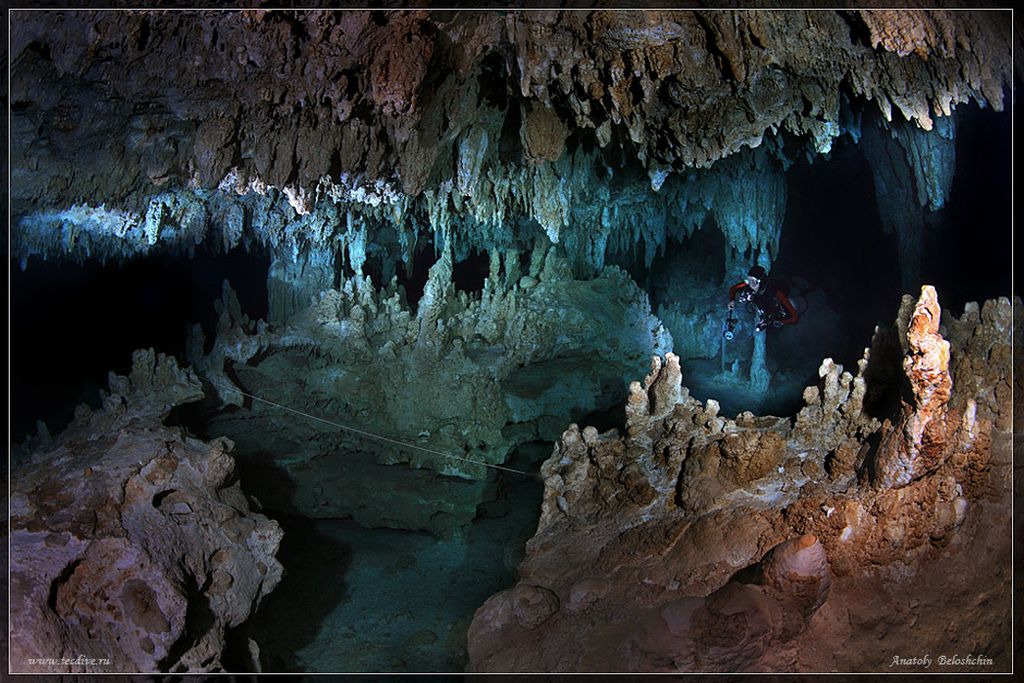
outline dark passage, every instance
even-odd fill
[[[1012,191],[1011,170],[1012,154],[1010,145],[1012,120],[1009,112],[995,113],[972,104],[958,108],[960,116],[957,132],[957,170],[947,205],[926,230],[922,271],[923,279],[937,287],[940,304],[959,317],[965,304],[970,301],[982,302],[988,298],[1011,295],[1012,252]]]
[[[877,326],[892,324],[903,295],[896,237],[883,231],[871,167],[861,147],[843,135],[827,158],[818,156],[813,163],[801,155],[786,173],[788,196],[778,255],[770,273],[784,284],[800,316],[800,324],[767,330],[768,367],[772,375],[769,397],[754,399],[728,379],[715,379],[724,371],[717,348],[710,347],[705,330],[680,329],[681,338],[674,339],[677,352],[683,351],[684,381],[699,399],[716,398],[727,415],[746,409],[779,415],[793,414],[803,406],[802,389],[818,382],[817,369],[827,356],[853,373]],[[964,106],[957,125],[957,168],[946,208],[926,216],[921,272],[924,282],[936,286],[943,309],[959,317],[965,303],[1009,295],[1011,283],[1010,151],[1005,142],[1009,135],[1010,115]],[[635,280],[649,291],[654,309],[675,303],[721,314],[724,326],[728,286],[734,282],[722,270],[726,247],[721,231],[710,221],[682,244],[670,240],[648,270],[634,260],[626,265]],[[739,377],[746,377],[751,350],[749,332],[729,349],[728,362],[740,358]],[[736,315],[749,321],[753,313],[740,307]],[[686,344],[695,333],[701,345]],[[736,264],[743,271],[754,263]]]
[[[787,174],[789,197],[778,257],[773,272],[824,293],[825,301],[795,301],[807,307],[798,326],[784,329],[768,338],[769,367],[795,369],[797,363],[805,364],[806,385],[815,382],[817,365],[823,357],[831,357],[855,373],[855,364],[869,344],[876,324],[892,324],[902,293],[895,236],[883,234],[871,171],[859,147],[843,139],[827,160],[799,161]],[[957,130],[957,167],[947,207],[928,216],[923,245],[922,274],[924,282],[935,286],[943,309],[960,316],[965,303],[1010,295],[1011,251],[1010,182],[1009,115],[972,107],[961,107]],[[802,403],[796,395],[793,403],[795,410]]]
[[[487,253],[472,250],[466,259],[457,263],[453,267],[453,281],[457,290],[469,293],[480,293],[483,289],[484,283],[489,273],[489,257]]]
[[[890,323],[900,303],[900,275],[895,236],[884,234],[878,212],[871,170],[861,150],[849,141],[836,146],[829,160],[819,159],[813,164],[801,159],[787,174],[789,196],[778,256],[772,274],[788,279],[794,286],[794,303],[802,314],[799,325],[782,329],[769,337],[768,352],[771,363],[799,370],[809,384],[815,382],[817,368],[823,358],[828,356],[852,369],[870,340],[876,324]],[[801,294],[801,290],[820,291],[824,299]],[[803,402],[795,396],[795,408]]]
[[[220,297],[223,279],[228,279],[237,293],[244,313],[253,318],[266,318],[267,308],[266,274],[269,266],[268,255],[247,253],[237,249],[227,254],[213,254],[200,249],[192,260],[155,255],[118,266],[113,264],[30,261],[27,271],[11,270],[11,323],[14,330],[11,343],[12,386],[18,399],[11,404],[12,441],[18,443],[35,430],[35,420],[43,419],[53,434],[69,423],[75,406],[84,402],[98,407],[99,389],[106,389],[108,371],[125,374],[130,370],[132,350],[150,348],[182,359],[189,325],[200,322],[208,341],[212,338],[217,318],[212,303]]]
[[[413,257],[408,264],[399,264],[396,268],[397,283],[404,289],[406,300],[413,314],[416,312],[419,300],[422,296],[429,273],[429,269],[436,261],[436,255],[431,244],[427,243],[419,247],[415,252]]]

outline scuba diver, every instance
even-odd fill
[[[771,281],[765,269],[759,265],[754,265],[749,271],[744,281],[730,287],[728,308],[731,316],[734,309],[736,300],[753,303],[757,309],[758,319],[755,328],[756,332],[764,331],[768,326],[780,327],[784,324],[796,324],[799,320],[799,315],[784,291]]]

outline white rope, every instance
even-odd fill
[[[533,477],[532,473],[500,465],[488,463],[439,451],[376,434],[319,417],[243,391],[234,385],[221,382],[209,376],[202,377],[213,384],[238,393],[244,396],[308,418],[344,430],[366,437],[408,448],[418,450],[440,456],[484,466],[495,469]]]

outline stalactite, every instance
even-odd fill
[[[334,282],[334,254],[330,249],[314,248],[301,252],[288,248],[275,251],[267,276],[268,304],[268,318],[271,323],[280,323],[286,321],[297,311],[307,308],[317,294],[332,287]]]
[[[876,198],[883,229],[888,233],[896,235],[903,293],[913,292],[920,285],[921,257],[927,220],[945,205],[952,185],[955,167],[955,123],[951,116],[937,119],[931,131],[925,131],[908,123],[894,124],[885,128],[881,122],[865,126],[862,147],[872,169]]]
[[[723,286],[730,286],[742,280],[750,266],[746,257],[743,253],[731,245],[727,244],[724,250],[724,255]]]
[[[257,243],[277,250],[283,262],[289,252],[279,245],[333,245],[357,272],[371,243],[379,246],[382,262],[402,260],[409,268],[421,229],[433,231],[435,250],[444,238],[450,240],[455,262],[490,247],[525,247],[525,227],[535,220],[551,244],[562,244],[578,277],[595,277],[609,257],[625,256],[647,269],[670,237],[681,241],[701,227],[709,213],[733,250],[774,258],[785,213],[786,190],[782,167],[767,145],[735,155],[705,170],[669,175],[655,192],[646,174],[632,167],[615,171],[603,165],[597,151],[580,149],[533,165],[501,164],[489,140],[496,132],[487,127],[468,132],[460,147],[463,157],[452,176],[415,199],[380,181],[370,183],[344,176],[336,180],[323,177],[302,212],[296,213],[293,197],[233,168],[216,191],[193,190],[168,193],[153,200],[146,220],[126,214],[101,214],[107,226],[95,230],[91,210],[54,215],[38,213],[23,218],[15,239],[15,250],[25,260],[34,255],[67,255],[77,259],[134,256],[153,249],[186,250],[215,233],[219,248],[227,250],[240,243]],[[65,235],[85,232],[87,239],[52,240],[52,233],[66,223]]]

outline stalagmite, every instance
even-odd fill
[[[914,406],[904,405],[901,419],[896,427],[884,435],[878,452],[876,469],[878,485],[884,488],[903,486],[926,473],[937,469],[948,455],[947,445],[948,433],[951,428],[946,422],[947,406],[953,387],[950,371],[950,344],[939,333],[941,313],[935,288],[925,285],[917,302],[907,330],[908,354],[903,363],[903,368],[914,396]]]
[[[752,391],[759,393],[764,393],[768,388],[770,384],[770,374],[766,364],[767,352],[767,343],[766,334],[762,332],[754,334],[754,348],[750,366],[750,384]]]
[[[649,376],[631,387],[625,434],[570,425],[541,469],[545,487],[541,518],[518,572],[522,583],[543,587],[566,606],[529,631],[514,619],[509,590],[496,593],[478,610],[468,633],[471,671],[620,671],[651,672],[821,670],[830,662],[852,662],[854,667],[875,671],[890,664],[891,655],[879,664],[873,628],[846,628],[847,618],[876,619],[909,594],[922,604],[907,621],[887,625],[887,636],[905,647],[947,642],[945,634],[923,635],[920,624],[976,623],[992,615],[972,602],[981,594],[1009,598],[1009,543],[991,539],[992,524],[1009,534],[1010,408],[979,380],[1005,391],[1010,373],[1010,302],[989,301],[987,322],[971,307],[960,320],[950,319],[949,344],[938,335],[939,311],[934,290],[926,286],[912,313],[880,331],[854,376],[828,358],[821,365],[820,384],[804,391],[808,404],[795,421],[742,414],[732,421],[719,416],[717,402],[698,403],[682,388],[663,417],[654,417],[655,387],[675,383],[671,364],[653,361]],[[896,489],[872,485],[871,471],[885,471],[886,433],[900,446],[919,444],[912,480]],[[868,413],[909,378],[916,398],[903,423],[891,428]],[[998,625],[984,625],[986,643],[1007,643],[1010,614],[1003,610]],[[951,431],[939,460],[930,460],[927,452],[944,427]],[[961,407],[966,417],[943,421],[940,413]],[[964,581],[950,580],[950,567],[966,568]],[[820,650],[822,640],[858,645]],[[969,567],[983,567],[984,579],[975,578]],[[999,559],[990,556],[992,543],[999,545]],[[921,430],[920,442],[905,441]],[[951,586],[936,595],[933,585]],[[897,329],[907,339],[901,350]]]

